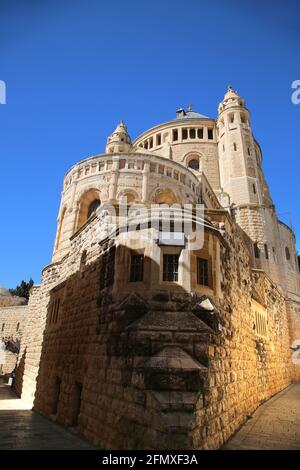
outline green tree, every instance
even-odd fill
[[[29,299],[29,294],[30,290],[34,283],[31,277],[29,281],[29,282],[22,280],[21,284],[19,285],[14,289],[9,289],[10,293],[13,295]]]

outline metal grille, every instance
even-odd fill
[[[208,260],[207,259],[197,258],[197,284],[204,285],[208,286],[209,284],[208,262]]]
[[[163,258],[163,281],[178,281],[178,273],[179,255],[164,255]]]
[[[143,281],[144,263],[144,256],[142,255],[132,255],[131,260],[130,281],[131,282],[139,282]]]

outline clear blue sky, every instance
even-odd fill
[[[54,239],[63,176],[67,169],[81,159],[103,151],[106,139],[120,119],[124,119],[133,138],[143,130],[174,117],[175,110],[192,102],[195,110],[213,117],[229,83],[245,98],[252,115],[252,129],[263,150],[263,165],[280,218],[292,225],[300,239],[299,200],[299,139],[300,106],[291,104],[291,82],[300,78],[300,2],[289,0],[283,1],[133,0],[79,0],[0,0],[0,78],[7,84],[7,105],[0,105],[1,211],[0,252],[0,283],[12,288],[23,279],[33,278],[37,284],[40,280],[40,271],[50,261]]]

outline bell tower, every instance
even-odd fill
[[[223,100],[220,104],[218,110],[218,141],[221,185],[224,191],[230,195],[231,202],[237,205],[246,203],[255,204],[260,204],[262,201],[262,191],[260,185],[257,167],[259,160],[259,151],[255,148],[258,147],[253,137],[250,124],[250,114],[246,106],[245,102],[231,86],[229,86]]]
[[[263,269],[272,277],[275,282],[282,284],[282,274],[279,268],[281,260],[281,249],[279,241],[280,238],[277,219],[273,202],[269,193],[269,189],[264,176],[261,164],[262,158],[261,150],[252,133],[250,121],[250,114],[242,97],[229,86],[223,100],[219,105],[217,125],[218,131],[218,145],[221,186],[224,192],[229,194],[233,217],[250,238],[253,245],[253,256],[255,268]]]

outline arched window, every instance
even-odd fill
[[[88,208],[87,217],[88,218],[95,212],[100,205],[100,201],[99,199],[95,199],[95,200],[91,202]]]
[[[159,189],[156,193],[154,198],[154,202],[158,204],[173,204],[178,202],[176,197],[174,193],[171,189],[166,188],[164,189]]]
[[[119,198],[121,202],[125,202],[125,198],[127,202],[127,204],[129,204],[135,202],[137,199],[138,201],[138,195],[134,192],[129,190],[125,190],[120,193]]]
[[[94,189],[90,189],[83,194],[79,202],[79,207],[76,224],[76,230],[78,230],[82,225],[86,223],[91,216],[101,204],[100,195],[98,190]]]
[[[188,166],[188,167],[193,169],[195,170],[199,170],[199,159],[194,158],[190,160],[189,159]]]
[[[289,260],[290,260],[290,252],[288,247],[285,247],[285,251],[286,259]]]

